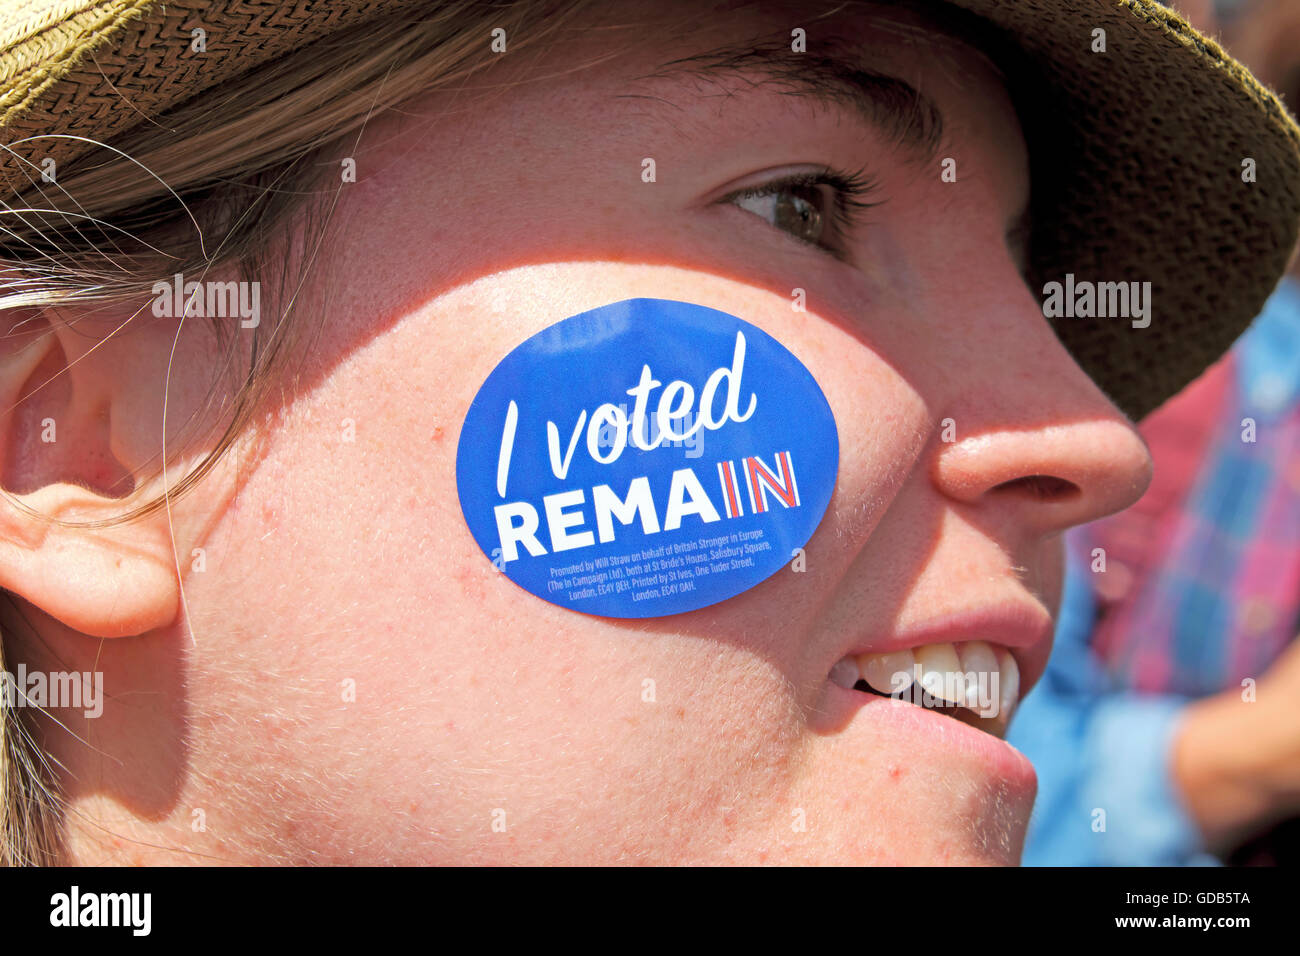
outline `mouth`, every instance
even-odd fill
[[[840,687],[865,695],[901,700],[940,714],[1002,739],[1020,700],[1020,670],[1014,655],[1005,647],[979,639],[954,643],[933,643],[881,653],[850,654],[838,661],[828,674],[828,680]]]

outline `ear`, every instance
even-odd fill
[[[112,341],[112,324],[99,314],[66,321],[48,310],[20,309],[0,313],[0,482],[6,494],[0,497],[0,585],[81,634],[106,638],[141,634],[173,623],[179,609],[179,576],[164,508],[136,520],[96,528],[83,525],[118,517],[139,503],[129,498],[135,489],[134,470],[149,461],[143,453],[150,430],[160,436],[160,422],[142,422],[140,392],[153,381],[137,374],[124,358],[132,344],[127,335]],[[78,523],[70,527],[28,514],[18,502],[45,517]],[[163,397],[160,390],[152,402],[157,419],[161,419]]]

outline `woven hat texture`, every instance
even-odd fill
[[[1039,287],[1049,281],[1151,282],[1151,324],[1138,329],[1122,318],[1053,318],[1057,333],[1081,365],[1128,415],[1138,419],[1184,386],[1224,352],[1258,312],[1289,263],[1300,219],[1300,130],[1277,99],[1219,47],[1166,8],[1149,0],[945,0],[1005,31],[1033,72],[1025,81],[1050,109],[1025,127],[1031,143],[1035,220],[1031,281]],[[205,90],[349,26],[423,6],[408,0],[15,0],[0,0],[0,142],[33,162],[52,156],[62,167],[89,149],[77,139],[42,140],[38,147],[19,143],[24,137],[57,134],[107,141]],[[30,182],[33,167],[6,153],[0,168],[0,198],[9,201]],[[206,30],[207,54],[190,54],[191,29]],[[1243,182],[1243,161],[1255,163],[1255,182]],[[1105,53],[1092,50],[1097,29],[1105,30]]]

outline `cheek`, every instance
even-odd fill
[[[862,342],[862,330],[837,317],[794,312],[783,296],[707,275],[666,268],[585,265],[519,269],[438,298],[361,347],[347,348],[313,392],[288,410],[213,539],[231,543],[224,566],[265,569],[257,575],[207,575],[188,589],[201,647],[192,683],[200,737],[214,756],[213,780],[240,768],[225,791],[281,794],[277,839],[302,858],[356,860],[356,847],[369,845],[383,862],[528,862],[785,858],[890,859],[893,836],[922,848],[945,807],[923,787],[900,790],[890,772],[911,758],[884,738],[868,758],[832,747],[808,730],[810,689],[826,677],[808,672],[806,633],[824,590],[835,586],[924,445],[926,405],[905,379]],[[531,596],[498,574],[467,532],[456,493],[455,450],[464,413],[487,373],[518,343],[555,320],[637,294],[682,299],[742,315],[786,345],[817,378],[835,414],[842,448],[836,493],[811,547],[820,548],[815,570],[795,584],[774,579],[728,602],[675,617],[623,623],[568,611]],[[221,660],[208,659],[204,627],[228,636]],[[791,836],[796,811],[818,821],[814,836]],[[956,822],[940,841],[959,847],[970,835]],[[328,806],[311,795],[321,779],[330,781]],[[888,835],[873,824],[864,843],[864,821],[890,818]],[[916,813],[895,813],[901,792]]]
[[[897,480],[895,461],[907,458],[919,403],[898,377],[845,329],[768,292],[683,270],[609,265],[519,269],[441,297],[362,346],[348,350],[309,396],[292,406],[269,437],[266,453],[213,537],[233,543],[227,565],[268,569],[240,579],[210,577],[189,594],[197,613],[236,603],[246,611],[224,627],[241,649],[223,661],[201,664],[197,682],[216,696],[234,668],[293,689],[292,738],[275,745],[276,759],[251,761],[280,789],[327,772],[339,785],[332,809],[310,813],[293,838],[322,847],[403,826],[410,859],[493,857],[495,844],[482,844],[496,808],[529,823],[532,852],[559,858],[580,848],[571,830],[574,808],[601,815],[626,834],[620,852],[653,851],[681,859],[750,816],[749,830],[769,828],[800,761],[805,718],[786,678],[800,649],[800,612],[783,588],[758,588],[731,602],[672,618],[623,623],[564,610],[527,593],[497,573],[470,536],[460,511],[454,471],[460,423],[483,378],[515,345],[550,323],[596,306],[636,295],[678,298],[740,314],[784,342],[819,379],[841,426],[843,493],[834,498],[828,521],[859,520],[867,487]],[[667,813],[691,832],[677,843],[658,832],[639,845],[638,825]],[[269,743],[252,730],[242,746],[264,751]],[[768,627],[778,609],[789,617],[787,630]],[[500,851],[519,860],[522,847],[511,840]],[[602,843],[583,852],[611,853]]]

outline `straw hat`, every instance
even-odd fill
[[[1289,263],[1300,217],[1300,131],[1276,98],[1218,46],[1152,0],[945,0],[994,24],[1018,47],[1031,73],[1014,77],[1012,96],[1031,92],[1043,108],[1024,124],[1033,162],[1035,219],[1032,282],[1037,293],[1047,282],[1151,282],[1151,324],[1140,329],[1124,318],[1052,318],[1058,333],[1083,368],[1134,418],[1140,417],[1185,385],[1224,352],[1255,316]],[[0,0],[0,145],[51,133],[106,140],[225,80],[346,27],[420,6],[408,0],[288,0]],[[88,148],[73,138],[17,146],[34,163],[47,156],[65,165]],[[7,153],[0,164],[0,200],[29,184],[33,168]],[[206,32],[207,56],[190,54],[191,29]],[[971,316],[971,334],[978,334],[978,316]]]

